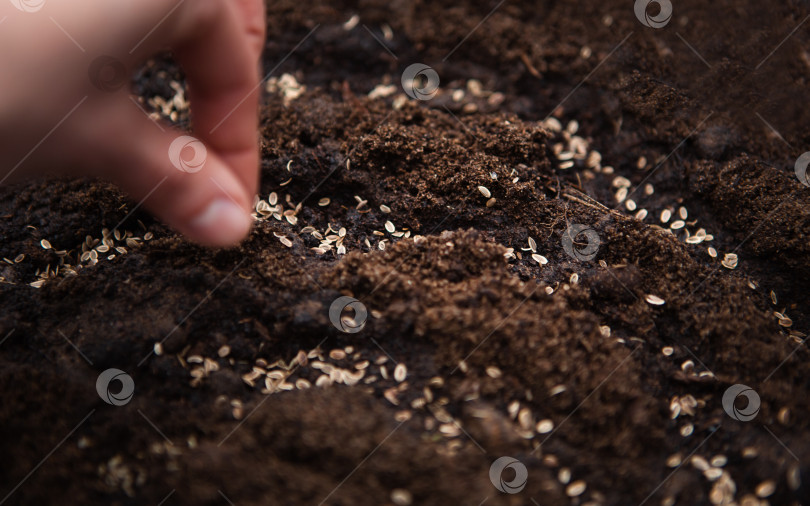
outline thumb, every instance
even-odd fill
[[[151,120],[130,103],[128,108],[120,106],[113,119],[96,138],[104,139],[102,163],[97,165],[98,175],[115,183],[132,198],[162,221],[194,242],[215,247],[235,245],[249,233],[253,220],[250,214],[252,199],[240,179],[218,155],[201,141],[187,134],[166,128]]]

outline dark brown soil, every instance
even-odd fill
[[[29,285],[61,262],[77,265],[86,235],[99,239],[136,206],[108,184],[83,180],[32,182],[0,191],[0,270],[0,454],[0,504],[393,504],[410,494],[413,504],[713,504],[723,499],[749,505],[773,481],[769,504],[810,504],[810,364],[802,340],[810,324],[810,191],[793,174],[793,161],[810,146],[810,118],[802,107],[810,72],[807,2],[677,1],[671,23],[658,31],[640,24],[629,1],[577,2],[473,1],[452,4],[371,0],[347,4],[284,0],[268,4],[267,71],[316,28],[273,74],[292,73],[308,92],[286,104],[278,94],[268,94],[262,109],[262,199],[275,191],[287,209],[302,203],[297,223],[262,218],[242,247],[212,252],[189,244],[145,213],[136,210],[119,229],[154,238],[68,277],[62,272],[37,289]],[[256,365],[285,362],[318,347],[323,361],[348,369],[370,359],[365,378],[357,384],[316,387],[318,356],[294,366],[287,383],[306,378],[313,388],[263,393],[264,378],[252,388],[241,379]],[[553,149],[561,137],[542,123],[552,112],[564,125],[576,119],[581,134],[615,172],[561,168]],[[441,94],[427,102],[366,98],[378,84],[398,83],[405,66],[425,62],[441,75]],[[356,297],[371,311],[367,326],[357,334],[342,334],[328,321],[328,307],[340,294]],[[135,396],[126,406],[107,405],[94,390],[97,376],[107,368],[121,368],[134,378]],[[518,494],[501,494],[489,480],[490,465],[501,456],[515,457],[529,469],[526,487]],[[720,402],[727,388],[740,382],[756,390],[762,409],[750,423],[731,419]],[[564,251],[561,235],[574,222],[596,230],[602,243],[593,261],[578,261]],[[134,84],[140,97],[172,97],[173,65],[152,61]],[[688,208],[687,229],[705,228],[714,241],[688,245],[657,218],[664,209]],[[312,251],[320,242],[301,228],[345,228],[346,256]],[[695,459],[675,469],[674,456],[727,457],[722,478],[711,482]],[[615,199],[617,175],[631,181],[630,197],[650,214],[642,222]],[[450,97],[471,78],[504,95],[504,102],[468,92],[459,103]],[[522,429],[515,415],[520,419],[553,420],[554,432],[540,434]],[[671,401],[692,395],[697,406],[673,419]],[[565,472],[588,487],[574,499],[566,496]],[[541,267],[526,250],[530,236],[549,263]],[[197,379],[195,356],[209,358],[209,373]],[[406,382],[394,380],[394,361],[407,366]],[[720,266],[724,254],[738,254],[736,270]],[[411,237],[396,237],[384,230],[387,219]],[[496,200],[489,208],[477,186],[486,186]],[[348,347],[348,358],[330,358],[329,351]],[[361,21],[350,31],[341,26],[356,13]],[[662,306],[646,302],[650,293],[666,301]],[[387,359],[385,379],[374,361]]]

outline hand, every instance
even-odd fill
[[[113,182],[160,219],[193,241],[212,246],[232,245],[245,237],[251,226],[250,207],[258,186],[259,165],[258,138],[259,57],[264,44],[264,1],[260,0],[0,0],[0,182],[5,183],[51,172],[98,176]],[[178,170],[169,152],[173,142],[184,133],[165,128],[165,133],[129,99],[127,85],[109,92],[94,84],[92,72],[126,70],[127,76],[145,60],[169,47],[187,75],[195,138],[205,144],[193,144],[176,157],[204,163],[198,172]],[[97,68],[99,62],[108,62],[107,68]]]

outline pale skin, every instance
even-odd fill
[[[236,244],[248,234],[252,223],[251,203],[258,189],[259,167],[257,108],[260,88],[259,59],[264,43],[264,0],[47,0],[37,9],[42,0],[0,0],[0,179],[6,184],[52,173],[96,176],[118,185],[134,201],[192,241],[215,248]],[[164,125],[162,130],[131,101],[126,85],[113,92],[100,90],[92,83],[87,70],[96,57],[107,55],[121,61],[129,71],[168,47],[186,74],[194,128],[192,135],[204,143],[208,155],[200,171],[191,173],[178,170],[169,159],[169,146],[179,135],[189,135]],[[38,10],[29,13],[17,7],[27,4]]]

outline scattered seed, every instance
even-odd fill
[[[711,481],[715,481],[722,476],[724,472],[722,469],[712,467],[702,472],[706,478]]]
[[[491,193],[490,190],[483,186],[478,186],[478,190],[485,198],[489,198],[491,197]]]
[[[52,247],[50,243],[46,239],[42,239],[40,242],[40,244],[42,248],[47,250],[52,249]]]
[[[648,294],[646,297],[646,301],[650,304],[655,305],[661,305],[665,304],[665,301],[661,298],[657,296],[652,294]]]
[[[577,480],[569,485],[566,489],[566,494],[570,497],[576,497],[584,493],[587,487],[586,483],[582,480]]]
[[[490,208],[494,206],[496,204],[496,200],[494,197],[487,200],[486,205],[486,207]]]
[[[716,258],[718,253],[717,252],[714,247],[708,247],[707,251],[711,258]]]
[[[389,206],[385,205],[380,205],[380,209],[383,213],[387,214],[391,213],[391,209]]]
[[[280,242],[287,247],[290,248],[294,245],[293,244],[291,240],[285,237],[281,237],[280,239],[279,237]]]
[[[385,224],[385,228],[387,232],[392,233],[397,229],[391,221],[386,221]]]
[[[391,500],[395,505],[400,506],[408,506],[412,504],[413,499],[412,495],[408,490],[402,489],[394,489],[391,493]]]
[[[217,353],[219,357],[223,358],[227,357],[230,353],[231,349],[229,345],[222,345],[224,346],[220,347]]]
[[[532,254],[532,259],[541,265],[546,265],[548,262],[547,258],[542,255],[536,254]]]
[[[711,466],[719,468],[725,466],[728,460],[726,456],[724,455],[715,455],[711,460]]]
[[[400,363],[395,367],[394,372],[394,378],[397,382],[401,383],[406,379],[407,375],[407,369],[404,363]]]
[[[329,205],[331,201],[330,198],[326,197],[325,197],[321,199],[320,199],[318,203],[319,206],[324,207]]]
[[[672,214],[670,210],[666,209],[661,212],[660,219],[661,223],[667,223],[670,219]]]
[[[637,205],[635,201],[631,199],[628,199],[625,203],[625,207],[626,207],[628,211],[635,211],[637,207]]]
[[[486,374],[492,378],[496,379],[502,376],[502,372],[498,367],[492,366],[490,366],[486,368]]]
[[[673,354],[674,350],[672,347],[668,346],[665,347],[661,349],[662,353],[665,356],[670,356]]]
[[[334,360],[341,360],[345,358],[346,358],[346,354],[343,350],[339,349],[334,349],[329,352],[329,357]]]
[[[683,437],[687,437],[691,435],[692,434],[694,430],[694,426],[691,424],[687,424],[681,428],[680,433]]]
[[[686,223],[682,220],[675,220],[670,226],[670,228],[674,230],[678,230],[684,227]]]
[[[738,256],[733,253],[725,254],[721,264],[725,267],[729,269],[735,269],[738,264]]]
[[[766,498],[770,496],[775,492],[776,486],[775,481],[771,480],[768,480],[761,483],[756,487],[755,492],[758,497],[762,498]]]
[[[642,221],[647,217],[648,213],[649,212],[645,209],[640,209],[635,215],[635,219]]]
[[[571,473],[570,469],[566,468],[561,468],[559,472],[558,473],[558,479],[560,483],[564,484],[568,484],[570,481],[571,477]]]
[[[548,419],[545,419],[538,422],[536,426],[537,433],[544,434],[551,432],[554,428],[554,424],[552,420]]]
[[[160,356],[163,354],[163,348],[161,343],[160,342],[156,342],[153,347],[155,355]]]
[[[801,486],[801,482],[800,469],[798,465],[794,464],[790,466],[787,472],[787,482],[790,489],[794,491],[798,490]]]

